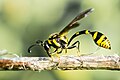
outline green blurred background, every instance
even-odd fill
[[[118,54],[120,52],[119,47],[120,49],[120,36],[119,38],[120,30],[120,0],[0,0],[0,49],[7,49],[9,52],[24,56],[47,56],[42,47],[34,47],[31,54],[28,54],[27,49],[30,45],[34,43],[37,39],[43,40],[47,39],[50,34],[56,32],[58,32],[66,26],[80,11],[90,8],[94,8],[96,10],[86,18],[81,21],[80,20],[81,26],[77,28],[70,31],[68,35],[68,37],[69,37],[77,31],[85,29],[88,29],[92,31],[99,31],[105,34],[111,42],[112,46],[112,51],[108,50],[102,49],[98,51],[95,55],[111,55]],[[8,71],[10,72],[4,71],[0,71],[0,80],[52,80],[120,80],[120,75],[119,77],[120,72],[115,71],[93,70],[95,71],[80,70],[78,71],[43,71],[39,72],[29,71]],[[81,53],[87,53],[94,52],[97,48],[97,47],[92,40],[90,35],[84,35],[75,39],[82,41],[81,42],[81,48],[80,46]],[[67,55],[77,55],[71,53]],[[76,50],[72,50],[70,51],[74,51]]]

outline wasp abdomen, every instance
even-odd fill
[[[95,31],[94,32],[90,32],[90,33],[92,36],[95,43],[99,46],[107,49],[111,49],[110,41],[108,39],[105,35],[99,32]]]

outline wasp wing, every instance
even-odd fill
[[[89,13],[90,13],[95,9],[91,8],[89,9],[88,9],[82,12],[71,21],[62,31],[60,31],[59,35],[66,35],[68,31],[72,29],[73,28],[75,28],[79,26],[79,23],[76,21],[83,19],[81,18],[87,17]]]

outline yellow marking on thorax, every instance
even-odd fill
[[[61,36],[60,39],[61,40],[66,41],[64,42],[68,43],[68,39],[63,36]]]
[[[49,41],[48,39],[48,43],[51,44],[52,44],[50,39]]]
[[[57,46],[60,47],[61,45],[55,40],[57,39],[53,39],[53,43]]]
[[[89,34],[89,31],[87,30],[86,29],[85,34]]]
[[[94,41],[95,40],[97,36],[98,32],[95,32],[93,36]]]
[[[105,35],[102,35],[98,41],[97,42],[98,45],[100,45],[105,37]]]

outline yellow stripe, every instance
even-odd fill
[[[108,49],[109,45],[105,44],[107,43],[106,40],[101,43],[101,47]]]
[[[89,31],[87,30],[86,29],[85,34],[89,34]]]
[[[49,41],[48,39],[48,43],[51,44],[52,44],[50,39]]]
[[[56,46],[60,47],[60,44],[54,39],[53,38],[53,42]]]
[[[103,34],[97,42],[98,45],[100,45],[105,37]]]
[[[66,42],[67,43],[68,43],[68,39],[64,38],[66,37],[61,36],[60,39]]]
[[[104,45],[106,45],[106,40],[101,43],[101,47]]]
[[[95,40],[97,36],[98,32],[95,32],[93,36],[94,41]]]

